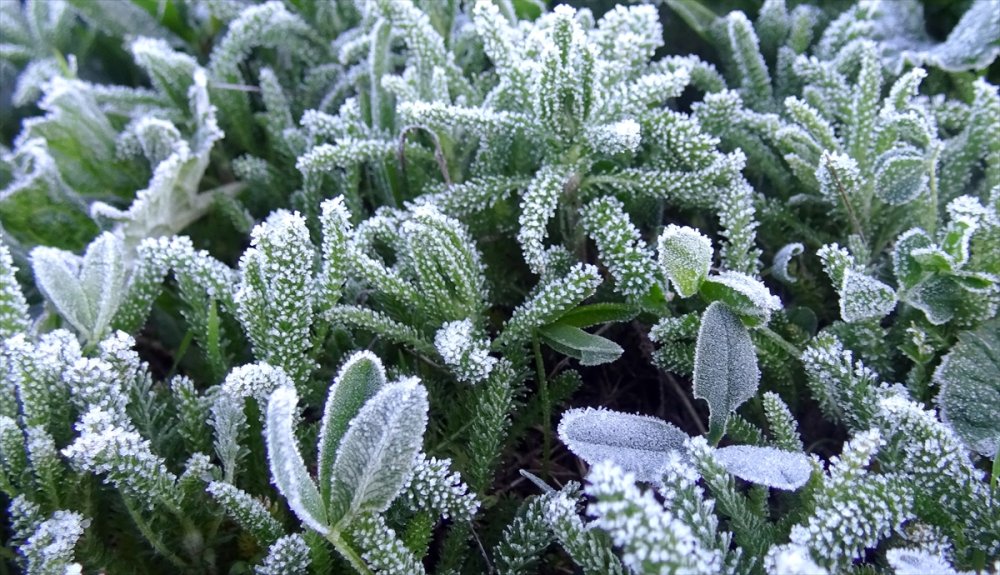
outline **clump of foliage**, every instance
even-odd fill
[[[0,4],[3,143],[0,151],[0,485],[4,500],[5,562],[26,574],[73,573],[638,573],[983,573],[1000,569],[1000,93],[995,83],[1000,42],[1000,12],[990,0],[972,0],[939,39],[930,37],[917,0],[817,6],[768,0],[746,12],[685,0],[590,9],[525,0],[162,0],[27,0]],[[646,374],[636,402],[608,392],[621,374]],[[686,55],[663,23],[697,35],[710,52]]]

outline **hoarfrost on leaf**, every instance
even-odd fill
[[[886,551],[886,558],[894,570],[895,575],[925,575],[929,574],[942,575],[959,575],[944,557],[938,554],[932,554],[926,551],[895,548]]]
[[[844,321],[851,322],[873,319],[880,319],[892,311],[896,304],[896,294],[891,287],[880,281],[851,269],[847,269],[844,274],[840,292],[840,308],[841,316]]]
[[[774,257],[773,263],[771,271],[772,275],[783,282],[790,284],[796,283],[798,280],[789,273],[788,268],[792,258],[801,255],[804,251],[804,247],[802,243],[796,243],[787,244],[780,249]]]
[[[732,474],[747,481],[783,490],[795,490],[803,486],[808,480],[812,472],[810,460],[805,454],[766,447],[739,445],[717,449],[714,453],[715,458]]]
[[[772,547],[765,558],[765,567],[768,575],[828,575],[829,571],[816,563],[810,555],[809,550],[806,546],[795,544],[786,544]]]
[[[983,325],[979,330],[960,333],[959,341],[942,360],[933,377],[940,390],[937,400],[941,408],[941,419],[953,428],[957,434],[969,448],[988,458],[997,457],[1000,438],[1000,321],[994,320]]]
[[[736,315],[723,303],[713,302],[703,314],[696,344],[693,391],[696,398],[706,400],[709,406],[710,436],[716,439],[720,438],[725,429],[729,414],[755,395],[760,377],[754,345],[747,329]]]
[[[289,506],[304,524],[324,535],[329,532],[327,516],[319,491],[310,476],[297,446],[294,429],[297,418],[298,395],[293,387],[283,386],[274,390],[268,402],[265,438],[273,483],[288,501]]]
[[[701,284],[700,293],[706,300],[714,302],[719,301],[723,303],[749,325],[753,326],[765,324],[770,320],[771,313],[781,308],[781,300],[776,296],[772,295],[766,286],[758,280],[746,274],[732,271],[727,271],[708,278]]]
[[[670,452],[684,452],[684,445],[687,435],[677,427],[655,417],[624,413],[603,409],[584,408],[570,410],[564,413],[558,427],[559,437],[573,453],[592,466],[606,460],[613,462],[624,470],[635,475],[636,479],[656,483],[660,481],[668,463]]]
[[[658,242],[659,261],[675,290],[683,297],[690,297],[696,293],[708,274],[712,263],[713,249],[711,240],[692,228],[678,226],[671,224],[662,233]]]
[[[411,473],[415,458],[421,447],[427,422],[428,400],[426,391],[415,377],[385,386],[362,408],[351,422],[340,444],[330,475],[332,483],[329,508],[331,517],[338,523],[343,523],[359,513],[366,511],[381,512],[385,510],[405,485]]]
[[[453,370],[459,380],[472,384],[486,380],[492,371],[498,360],[489,355],[489,343],[487,339],[476,337],[473,322],[469,319],[445,323],[437,332],[435,336],[435,347],[447,366]]]

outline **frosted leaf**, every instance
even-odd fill
[[[887,152],[878,158],[875,169],[875,192],[878,197],[890,205],[900,205],[912,201],[926,189],[929,178],[927,172],[927,162],[918,150],[908,146],[901,149],[894,149]]]
[[[93,312],[78,279],[81,258],[67,251],[48,247],[37,247],[31,251],[31,261],[37,285],[44,295],[56,308],[64,319],[85,336],[89,336],[90,330],[94,323]]]
[[[311,562],[309,546],[300,534],[294,534],[281,537],[271,545],[263,562],[254,568],[254,574],[259,575],[305,575],[310,572],[309,567]]]
[[[873,37],[880,41],[882,59],[896,75],[907,65],[932,65],[950,73],[987,68],[1000,53],[1000,13],[994,0],[974,0],[944,42],[935,43],[924,28],[923,5],[915,0],[895,0],[879,3],[875,16]]]
[[[27,560],[26,572],[31,574],[80,573],[80,566],[72,562],[76,544],[90,524],[90,520],[75,512],[63,510],[56,510],[51,517],[37,525],[34,531],[17,550]]]
[[[828,575],[829,571],[816,563],[810,555],[808,547],[796,544],[786,544],[772,547],[765,558],[765,567],[768,575]]]
[[[640,125],[632,119],[628,119],[611,124],[594,127],[586,129],[586,136],[591,147],[597,152],[608,155],[614,155],[622,153],[633,153],[637,151],[641,142],[641,132]]]
[[[389,527],[381,514],[371,513],[363,513],[353,520],[349,527],[350,537],[359,550],[366,565],[376,573],[407,575],[425,575],[424,567],[412,550],[407,547],[393,529]]]
[[[601,336],[589,333],[577,327],[560,322],[543,327],[538,330],[538,335],[545,344],[559,352],[579,360],[581,365],[590,366],[613,362],[621,356],[624,350],[616,343]]]
[[[843,202],[851,200],[858,196],[858,191],[862,188],[860,168],[855,160],[846,154],[825,151],[822,156],[816,169],[815,177],[818,181],[821,195],[831,204],[843,206]]]
[[[675,290],[683,297],[690,297],[696,293],[708,274],[712,263],[713,249],[711,240],[692,228],[678,226],[671,224],[664,230],[658,241],[659,261]]]
[[[795,490],[803,486],[808,480],[812,472],[812,468],[809,457],[801,453],[766,447],[739,445],[717,449],[713,456],[733,475],[750,482],[774,488],[786,490]]]
[[[802,254],[804,250],[803,244],[797,242],[788,244],[781,248],[774,258],[771,272],[775,277],[784,282],[789,284],[796,283],[797,279],[789,274],[788,270],[788,266],[792,258]]]
[[[0,242],[0,340],[4,340],[18,333],[27,331],[29,325],[28,306],[16,278],[17,269],[14,265],[9,251],[6,245]]]
[[[635,476],[623,470],[610,461],[602,461],[591,469],[586,490],[592,501],[588,506],[588,514],[595,518],[594,525],[608,533],[616,547],[622,548],[622,562],[635,573],[656,573],[660,574],[679,573],[706,575],[724,572],[723,563],[724,558],[715,541],[705,541],[701,539],[702,526],[694,527],[689,522],[701,521],[701,517],[694,518],[666,509],[655,497],[651,490],[642,491],[635,483]]]
[[[447,366],[453,371],[460,381],[472,384],[480,382],[488,378],[498,360],[489,355],[489,339],[476,337],[472,320],[465,320],[445,323],[435,334],[435,347]]]
[[[905,302],[917,309],[923,311],[928,321],[934,325],[942,325],[952,320],[955,315],[965,290],[957,283],[954,277],[946,275],[934,275],[921,282],[905,293]]]
[[[621,201],[611,196],[598,199],[588,204],[582,211],[581,222],[589,235],[593,238],[599,252],[600,259],[615,280],[615,289],[631,301],[640,300],[659,284],[655,262],[639,231],[631,221]]]
[[[934,243],[930,236],[923,230],[919,228],[913,228],[901,234],[897,240],[892,255],[893,270],[897,281],[903,287],[908,289],[914,287],[919,281],[923,272],[919,262],[913,256],[913,252],[932,247]]]
[[[411,472],[417,454],[422,446],[424,432],[427,422],[428,400],[426,391],[416,378],[411,378],[383,387],[372,399],[368,401],[352,421],[340,444],[331,473],[332,487],[329,509],[331,517],[341,524],[363,511],[381,512],[385,510],[405,485]]]
[[[309,527],[324,535],[329,532],[327,516],[320,494],[310,476],[297,446],[294,430],[295,421],[298,416],[297,412],[298,396],[293,386],[278,387],[271,395],[267,408],[267,418],[264,432],[271,473],[272,481],[288,502],[289,506],[302,522]]]
[[[446,519],[452,518],[457,521],[464,520],[471,520],[479,509],[480,503],[474,493],[469,493],[469,489],[457,471],[452,471],[450,459],[429,458],[420,452],[415,459],[414,468],[401,496],[407,502],[409,509],[430,511],[436,516],[440,516]]]
[[[125,281],[125,266],[122,241],[110,233],[100,234],[88,247],[82,261],[80,273],[81,286],[92,310],[93,322],[90,335],[94,341],[102,338],[124,295]]]
[[[321,423],[317,457],[318,479],[325,504],[329,503],[332,478],[331,473],[340,443],[352,420],[358,413],[366,402],[374,396],[386,384],[386,374],[381,360],[370,351],[361,351],[354,354],[344,363],[330,387]]]
[[[116,420],[115,415],[96,407],[91,407],[74,426],[79,435],[74,442],[62,450],[62,455],[71,461],[76,469],[105,476],[105,482],[113,485],[121,491],[123,495],[150,509],[157,503],[163,503],[169,508],[176,509],[180,495],[176,488],[176,476],[167,469],[165,461],[151,451],[150,442],[132,429],[130,423]]]
[[[852,322],[870,319],[880,319],[892,311],[896,303],[896,296],[894,290],[889,286],[869,276],[847,269],[844,274],[840,292],[840,309],[842,320]]]
[[[886,558],[894,570],[895,575],[924,575],[928,574],[943,575],[959,575],[943,556],[919,550],[901,549],[897,548],[886,551]]]
[[[641,481],[659,482],[668,464],[670,452],[683,452],[687,435],[678,428],[658,418],[603,409],[584,408],[568,410],[564,413],[558,427],[559,437],[573,453],[592,466],[606,460],[611,461]]]
[[[546,165],[541,168],[523,194],[520,207],[521,211],[519,218],[520,229],[517,235],[518,241],[521,245],[525,260],[533,272],[540,275],[546,268],[544,244],[547,234],[546,229],[549,221],[555,214],[568,179],[571,173],[571,167]]]
[[[996,457],[1000,438],[1000,322],[993,320],[974,332],[963,332],[959,337],[959,341],[943,359],[933,376],[934,382],[941,388],[937,400],[941,408],[941,419],[951,426],[969,448],[988,458]]]
[[[220,481],[211,481],[206,490],[224,510],[226,514],[254,536],[261,545],[271,545],[285,533],[281,525],[271,514],[263,503],[248,493],[231,484]]]
[[[252,364],[236,367],[227,375],[221,387],[222,392],[241,399],[253,397],[263,407],[275,388],[283,386],[292,386],[293,382],[282,368],[272,366],[264,362],[260,362]]]
[[[778,297],[774,296],[763,283],[751,276],[738,272],[729,271],[707,278],[700,288],[701,295],[708,301],[719,301],[726,304],[730,310],[738,314],[744,322],[752,326],[766,324],[769,320],[772,312],[781,308],[781,303]]]
[[[340,298],[343,285],[347,279],[349,263],[347,254],[350,234],[352,230],[350,215],[342,195],[332,199],[324,201],[321,205],[320,223],[323,237],[321,246],[322,268],[317,278],[319,284],[317,289],[318,299],[323,306],[334,306]]]
[[[705,399],[709,406],[710,435],[718,439],[724,433],[728,415],[756,393],[760,377],[754,345],[747,329],[740,320],[724,303],[713,302],[703,314],[697,340],[693,381],[694,398]]]

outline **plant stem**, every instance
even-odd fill
[[[785,351],[798,360],[801,356],[802,352],[796,347],[781,336],[766,326],[758,327],[759,332],[769,338]]]
[[[333,544],[335,548],[351,565],[360,575],[372,575],[372,572],[361,557],[341,536],[339,531],[335,530],[327,535],[327,539]]]
[[[998,476],[1000,476],[1000,453],[997,453],[994,457],[990,482],[992,491],[995,492],[998,490]],[[1000,494],[994,493],[994,499]]]
[[[543,358],[542,357],[539,340],[536,334],[532,340],[532,345],[535,358],[537,383],[542,406],[543,446],[542,462],[543,464],[543,477],[549,478],[551,447],[551,409],[549,393]]]

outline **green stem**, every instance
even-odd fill
[[[783,337],[766,326],[758,327],[759,332],[769,338],[785,351],[798,360],[803,352],[785,339]]]
[[[339,531],[334,530],[327,535],[327,539],[333,544],[335,548],[351,565],[360,575],[373,575],[371,570],[368,567],[360,555],[343,539]]]
[[[538,391],[542,406],[543,448],[543,477],[549,478],[551,447],[551,403],[545,370],[539,340],[536,334],[532,340],[533,351],[535,357]]]
[[[183,570],[188,568],[187,563],[179,556],[170,550],[160,538],[152,529],[140,512],[133,504],[131,498],[123,495],[123,499],[127,512],[143,536],[152,546],[156,551],[177,567]]]
[[[1000,476],[1000,453],[997,453],[994,458],[992,466],[992,470],[990,484],[991,482],[991,488],[994,493],[994,498],[996,498],[999,494],[995,492],[998,490],[998,476]]]

